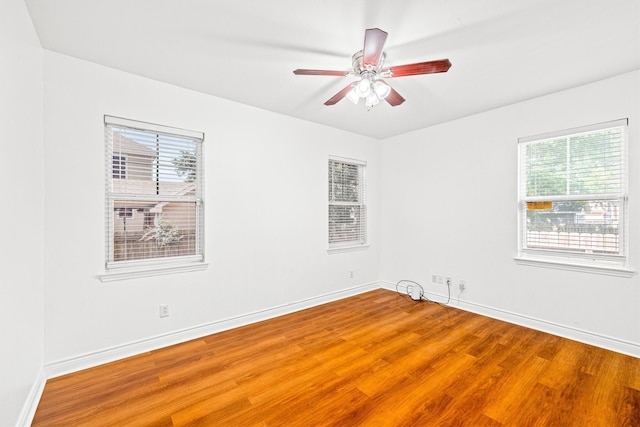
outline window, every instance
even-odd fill
[[[116,179],[126,179],[126,157],[124,156],[112,155],[112,177]]]
[[[134,215],[135,209],[129,208],[116,208],[117,218],[120,219],[127,219],[125,218],[133,219]]]
[[[519,139],[519,251],[521,257],[538,257],[561,263],[607,267],[625,267],[627,240],[626,217],[627,195],[626,143],[627,119],[564,131]]]
[[[203,262],[203,176],[202,153],[203,133],[189,131],[113,117],[105,116],[106,158],[108,162],[106,169],[106,271],[134,267],[148,270]]]
[[[366,163],[350,159],[330,158],[328,165],[328,215],[329,231],[328,235],[329,249],[339,249],[361,247],[365,247],[367,240],[366,226],[367,228],[366,186],[365,175]]]

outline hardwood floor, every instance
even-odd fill
[[[214,426],[631,426],[640,426],[640,359],[627,356],[437,304],[417,302],[388,290],[378,290],[241,328],[235,329],[57,378],[48,381],[34,419],[33,426],[176,426],[191,425]]]

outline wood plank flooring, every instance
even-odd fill
[[[417,302],[388,290],[378,290],[288,315],[48,380],[32,426],[474,426],[640,426],[640,359],[627,356],[437,304]]]

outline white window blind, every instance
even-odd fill
[[[627,195],[626,144],[627,120],[623,119],[581,128],[519,139],[519,225],[520,229],[519,248],[521,253],[540,254],[570,258],[587,259],[593,261],[601,260],[624,264],[626,260],[626,215]]]
[[[367,241],[366,172],[366,163],[350,159],[330,158],[328,165],[328,213],[329,231],[328,236],[329,248],[339,248],[366,245]]]
[[[106,269],[152,265],[170,262],[192,262],[203,261],[203,181],[202,144],[204,136],[200,133],[113,117],[105,116],[106,163]]]

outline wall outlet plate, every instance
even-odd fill
[[[169,315],[169,305],[167,304],[161,304],[159,307],[159,317],[168,317]]]

